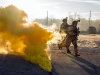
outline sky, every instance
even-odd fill
[[[47,16],[47,10],[48,12],[48,17],[51,18],[62,19],[68,17],[69,13],[70,14],[72,15],[76,13],[78,14],[83,18],[89,19],[90,9],[91,11],[91,20],[93,20],[100,19],[100,0],[0,0],[0,6],[5,7],[12,4],[16,6],[18,8],[25,11],[28,15],[30,20],[32,20],[38,18],[46,18]]]

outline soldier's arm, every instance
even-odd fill
[[[60,29],[61,30],[65,29],[63,28],[63,24],[61,24]]]
[[[78,34],[72,31],[74,30],[69,28],[68,32],[70,36],[71,35],[76,35]]]
[[[73,32],[73,26],[71,24],[68,28],[68,34],[71,35],[75,35],[77,34]]]
[[[66,32],[67,30],[68,29],[64,28],[63,24],[61,24],[60,29],[60,31],[62,31]]]
[[[61,32],[63,29],[61,24],[60,29]]]
[[[77,33],[72,33],[74,32],[69,31],[69,34],[72,35],[77,35]]]

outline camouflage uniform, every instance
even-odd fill
[[[63,41],[64,41],[65,38],[66,36],[64,34],[66,34],[67,35],[67,28],[68,28],[68,24],[67,23],[65,24],[63,22],[60,27],[61,36]],[[65,33],[63,34],[63,33]]]
[[[69,47],[71,43],[71,41],[74,46],[75,55],[76,57],[78,52],[77,49],[77,35],[76,37],[77,33],[77,27],[73,25],[69,25],[67,35],[67,37],[66,37],[64,42],[60,44],[58,44],[59,48],[66,47],[67,53],[72,53],[69,51]]]
[[[66,41],[66,49],[68,49],[72,41],[73,46],[74,44],[74,50],[76,55],[78,53],[77,50],[77,35],[76,37],[77,33],[77,27],[73,25],[71,25],[68,29],[68,38],[67,36],[65,43]]]
[[[60,27],[61,34],[62,33],[67,33],[68,24],[66,23],[67,24],[62,23]]]

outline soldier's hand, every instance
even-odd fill
[[[78,31],[77,35],[79,35],[80,31]]]
[[[79,35],[80,31],[78,31],[78,33]]]

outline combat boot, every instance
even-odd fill
[[[61,44],[58,44],[58,48],[61,49],[62,49],[62,48]]]
[[[75,57],[80,56],[79,54],[75,53]]]
[[[71,54],[69,53],[71,53],[68,48],[67,53]]]
[[[72,53],[69,51],[69,47],[66,47],[67,54],[68,53]]]

